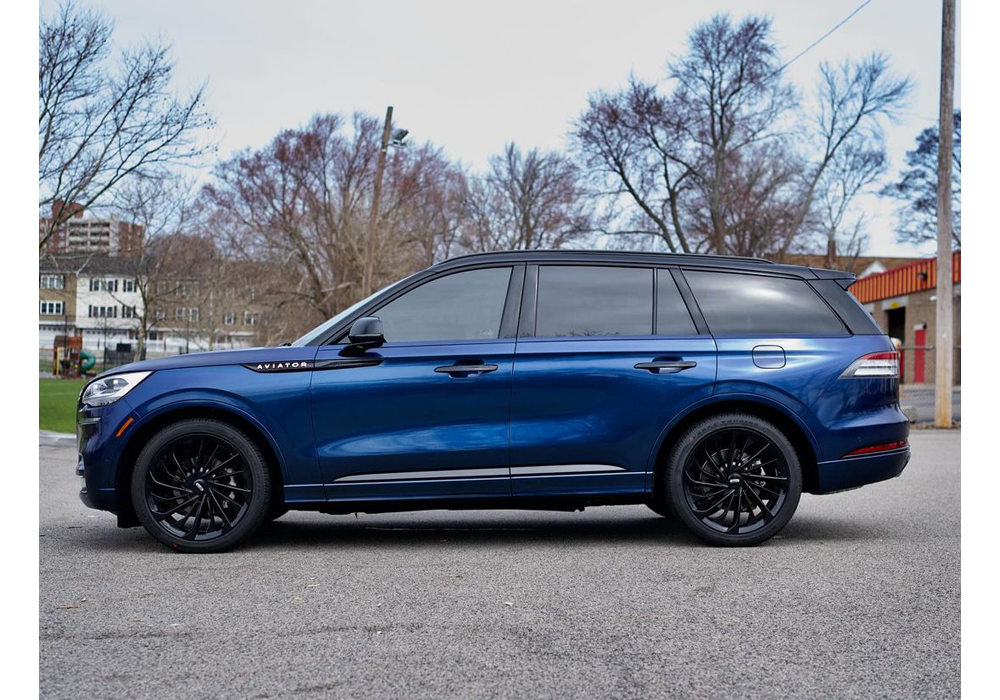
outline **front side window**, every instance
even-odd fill
[[[387,342],[406,342],[460,340],[489,340],[498,338],[511,272],[510,267],[471,270],[452,274],[429,281],[395,299],[373,313],[382,320],[384,334]]]
[[[652,333],[653,315],[653,270],[648,268],[581,266],[541,266],[539,270],[536,318],[536,337],[572,337],[634,335],[648,335]]]
[[[686,277],[712,334],[723,335],[761,334],[790,336],[843,334],[845,330],[841,321],[804,280],[747,274],[698,271],[684,271]]]

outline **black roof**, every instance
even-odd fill
[[[45,253],[39,256],[39,273],[50,273],[54,272],[84,275],[120,274],[126,275],[135,273],[136,263],[134,258],[115,256],[104,253]]]
[[[526,251],[503,251],[462,255],[450,258],[435,265],[435,269],[479,263],[510,262],[554,262],[625,263],[659,265],[683,265],[687,267],[707,267],[794,275],[810,279],[854,279],[855,275],[850,272],[781,264],[761,258],[719,255],[688,254],[595,250],[530,250]]]

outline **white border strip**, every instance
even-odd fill
[[[628,471],[622,467],[610,465],[598,464],[569,464],[565,465],[548,465],[511,467],[511,476],[540,476],[558,474],[614,472]]]
[[[355,474],[338,478],[334,482],[387,481],[439,479],[454,479],[474,477],[506,477],[510,474],[508,468],[476,468],[471,469],[434,470],[426,471],[407,471],[387,473]]]

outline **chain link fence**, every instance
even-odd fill
[[[84,349],[85,356],[81,362],[81,369],[86,376],[98,374],[106,370],[136,361],[138,357],[134,347],[120,347],[116,346],[99,349]],[[59,376],[59,358],[64,355],[57,356],[57,349],[39,347],[39,376]],[[145,359],[150,359],[185,354],[184,348],[180,348],[175,351],[167,352],[148,350]]]

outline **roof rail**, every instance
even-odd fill
[[[691,253],[680,253],[632,251],[597,250],[593,249],[536,249],[532,250],[503,250],[463,254],[448,258],[435,264],[439,265],[448,262],[476,257],[509,254],[524,254],[522,255],[553,253],[596,255],[641,255],[694,260],[703,259],[717,259],[769,264],[777,264],[773,261],[758,257]]]

